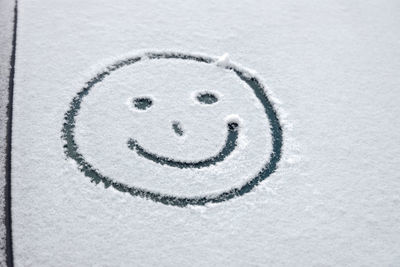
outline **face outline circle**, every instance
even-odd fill
[[[219,65],[219,67],[231,70],[243,81],[248,85],[262,105],[267,116],[271,131],[272,139],[272,152],[268,155],[269,159],[261,169],[256,176],[250,179],[244,184],[221,193],[213,195],[206,195],[194,197],[182,197],[164,194],[138,187],[130,186],[103,175],[93,166],[89,163],[79,151],[79,147],[75,140],[75,124],[77,115],[84,97],[88,95],[93,87],[102,81],[113,72],[121,68],[138,62],[144,59],[148,60],[167,59],[176,59],[194,61],[209,64],[213,64],[217,63],[217,59],[210,57],[177,52],[147,52],[142,55],[135,56],[120,60],[110,65],[87,82],[85,86],[80,90],[70,103],[70,106],[64,117],[64,122],[62,130],[62,138],[64,142],[64,151],[66,156],[74,160],[78,165],[80,170],[96,184],[102,182],[106,188],[111,186],[120,192],[129,193],[133,196],[138,196],[168,205],[183,207],[190,205],[204,205],[208,203],[220,203],[245,194],[249,192],[261,182],[271,175],[276,169],[281,156],[282,146],[282,128],[279,119],[275,110],[265,91],[265,87],[255,76],[250,74],[232,63]]]

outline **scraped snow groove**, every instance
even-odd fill
[[[263,85],[251,72],[228,61],[227,56],[224,56],[224,60],[207,56],[175,52],[145,52],[145,53],[120,60],[110,65],[90,80],[86,84],[71,101],[69,109],[65,114],[65,118],[62,130],[62,137],[66,156],[74,160],[78,165],[80,170],[95,183],[103,183],[106,188],[112,187],[121,192],[128,193],[134,196],[138,196],[168,205],[183,207],[190,205],[203,205],[207,203],[219,203],[247,193],[274,172],[281,157],[282,139],[282,129],[277,114],[271,102],[268,98]],[[255,96],[254,105],[258,105],[265,121],[261,121],[266,130],[258,136],[268,136],[269,139],[264,141],[263,147],[271,147],[270,151],[265,148],[262,156],[263,160],[259,164],[260,168],[252,172],[246,177],[239,177],[245,182],[228,184],[225,190],[211,191],[205,194],[201,192],[192,196],[163,192],[158,189],[151,189],[134,183],[138,180],[135,176],[132,183],[124,181],[121,177],[108,175],[109,171],[105,172],[101,171],[103,166],[90,163],[91,159],[85,156],[78,143],[80,139],[76,137],[76,124],[80,117],[83,101],[95,87],[105,82],[107,77],[119,70],[135,65],[150,62],[158,64],[164,61],[192,62],[191,64],[205,64],[224,71],[228,75],[234,75],[241,86],[251,90]],[[243,162],[252,161],[253,159],[240,157],[241,150],[252,147],[246,145],[246,130],[242,129],[247,124],[241,122],[241,116],[231,113],[226,118],[224,122],[227,128],[225,143],[216,155],[205,157],[201,160],[178,160],[171,157],[163,156],[139,145],[139,141],[133,136],[129,137],[125,143],[125,148],[136,151],[129,160],[136,157],[135,165],[140,167],[141,164],[154,164],[154,168],[175,169],[194,169],[193,176],[197,175],[196,170],[201,171],[205,169],[211,169],[211,173],[218,174],[220,170],[210,168],[226,168],[225,162],[234,159]],[[196,96],[201,103],[201,108],[211,107],[217,105],[224,99],[220,96],[216,96],[208,90]],[[135,106],[140,109],[140,114],[144,114],[148,110],[153,112],[157,111],[151,98],[142,98],[134,99]],[[174,121],[173,128],[175,132],[175,138],[187,138],[185,129],[185,136],[179,122]],[[240,169],[234,172],[241,176]],[[119,91],[113,85],[111,90]],[[197,114],[188,114],[193,117]],[[254,156],[254,160],[259,158]],[[203,179],[204,183],[208,182]]]
[[[163,165],[167,165],[172,167],[185,168],[201,168],[208,167],[222,161],[233,152],[237,144],[238,130],[239,125],[235,122],[228,122],[228,136],[226,140],[225,144],[222,150],[215,156],[203,160],[192,162],[194,161],[178,161],[167,157],[156,155],[152,153],[147,151],[143,147],[139,145],[137,141],[133,139],[129,139],[128,143],[128,147],[132,150],[136,151],[138,155],[157,163]]]

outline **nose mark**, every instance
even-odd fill
[[[177,135],[182,136],[183,134],[184,133],[182,128],[180,122],[175,121],[172,123],[172,127],[173,129]]]

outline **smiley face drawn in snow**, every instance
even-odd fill
[[[169,52],[148,52],[115,62],[91,79],[73,99],[65,116],[62,135],[66,155],[77,163],[81,171],[95,183],[102,183],[107,187],[111,186],[117,190],[165,204],[183,207],[189,205],[200,205],[222,202],[247,193],[274,172],[281,155],[282,139],[282,132],[279,120],[261,82],[248,72],[232,63],[220,64],[216,58],[189,54]]]
[[[173,167],[184,168],[202,168],[217,164],[217,163],[222,161],[236,148],[238,133],[238,123],[234,121],[230,121],[227,125],[228,132],[225,144],[218,154],[209,158],[196,161],[184,161],[176,160],[163,156],[157,155],[147,151],[134,139],[130,138],[128,141],[128,147],[137,152],[137,154],[156,163]],[[201,93],[196,97],[199,102],[206,104],[211,104],[217,102],[217,97],[211,93]],[[136,98],[133,102],[135,107],[139,109],[144,110],[151,106],[153,101],[149,98]],[[178,136],[182,136],[183,132],[182,127],[180,122],[174,121],[172,123],[172,128]]]

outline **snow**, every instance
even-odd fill
[[[398,97],[400,58],[399,6],[396,1],[304,1],[300,4],[292,1],[200,1],[94,1],[34,0],[19,2],[19,11],[13,130],[12,175],[14,260],[17,266],[117,266],[159,265],[168,266],[274,265],[278,266],[309,265],[399,265],[400,217],[400,159],[400,127]],[[248,193],[220,203],[209,203],[204,206],[177,207],[156,202],[93,183],[79,169],[76,162],[65,155],[62,133],[64,118],[72,100],[88,81],[111,64],[134,55],[143,55],[147,51],[175,51],[218,59],[219,64],[209,64],[176,59],[146,59],[114,71],[85,96],[76,119],[76,140],[83,155],[98,171],[123,183],[177,196],[210,195],[223,192],[242,183],[252,174],[257,173],[272,149],[270,127],[258,99],[228,67],[233,64],[261,81],[276,109],[283,128],[283,144],[282,157],[275,172]],[[238,146],[226,160],[206,169],[179,169],[154,163],[137,155],[126,147],[127,138],[136,138],[149,151],[180,160],[196,161],[217,153],[226,140],[226,122],[233,118],[240,124]],[[127,105],[127,100],[140,96],[152,97],[152,108],[140,112]],[[193,96],[206,90],[218,94],[218,102],[211,105],[199,105]],[[185,132],[185,136],[177,136],[171,127],[172,121],[179,121]]]
[[[118,70],[92,89],[82,102],[76,122],[75,138],[81,152],[89,163],[109,177],[118,177],[117,181],[169,195],[177,195],[187,197],[220,193],[245,183],[263,167],[272,151],[271,142],[270,126],[262,105],[255,98],[250,88],[244,84],[234,72],[214,65],[176,59],[159,59],[139,62]],[[158,155],[165,155],[175,160],[193,162],[202,160],[217,154],[223,148],[227,135],[227,125],[225,117],[236,112],[244,121],[240,137],[252,140],[247,147],[238,142],[242,150],[237,150],[226,160],[211,167],[196,170],[167,167],[140,157],[127,148],[127,139],[134,138],[147,150]],[[196,105],[197,99],[193,101],[191,93],[205,90],[223,95],[214,105]],[[140,110],[122,105],[128,98],[146,96],[153,96],[153,105],[150,109]],[[179,121],[186,130],[186,139],[179,138],[170,128],[174,120]]]
[[[216,64],[220,66],[228,66],[229,64],[230,59],[229,58],[229,54],[227,53],[225,53],[217,59]]]

